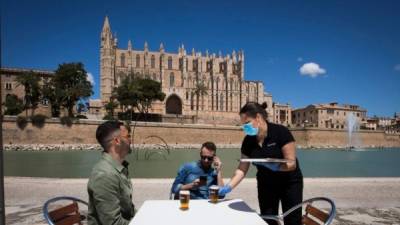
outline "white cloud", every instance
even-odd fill
[[[302,62],[303,60],[303,58],[302,57],[298,57],[297,60],[298,62]]]
[[[400,64],[398,64],[394,66],[394,70],[400,72]]]
[[[300,74],[303,75],[309,76],[313,78],[317,77],[319,75],[325,74],[326,72],[326,70],[320,67],[317,63],[311,62],[307,63],[305,63],[299,70]]]
[[[88,72],[87,75],[87,79],[94,87],[95,83],[94,78],[92,74],[93,73]]]

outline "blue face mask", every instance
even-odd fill
[[[242,128],[245,134],[250,136],[254,136],[258,134],[258,130],[260,129],[253,127],[253,126],[251,122],[247,123],[242,126]]]

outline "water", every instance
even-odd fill
[[[298,150],[297,152],[303,174],[306,177],[400,177],[400,148],[395,148],[391,149],[375,149],[352,151],[326,150]],[[101,153],[96,151],[72,151],[68,152],[4,152],[5,156],[5,176],[41,177],[66,178],[85,178],[89,177],[92,167],[101,158]],[[156,155],[149,160],[144,160],[144,152],[140,153],[140,160],[135,160],[133,153],[127,158],[130,163],[130,173],[133,178],[174,178],[177,170],[182,163],[199,159],[199,151],[195,150],[172,150],[166,161],[160,156]],[[218,150],[218,154],[223,162],[223,173],[224,177],[230,177],[237,166],[240,155],[240,149]],[[255,169],[252,165],[247,177],[255,177]]]
[[[356,143],[353,136],[354,132],[358,129],[358,123],[357,119],[353,113],[349,113],[349,114],[347,117],[348,136],[348,147],[350,148],[356,146],[361,146],[361,143]]]

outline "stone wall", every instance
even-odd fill
[[[200,144],[206,141],[212,141],[220,145],[235,145],[239,147],[244,135],[240,128],[233,126],[185,124],[167,123],[148,123],[138,122],[134,136],[136,144],[157,144],[162,143],[160,139],[151,136],[158,136],[165,140],[169,145],[179,145]],[[16,126],[15,117],[6,116],[3,122],[3,136],[4,144],[96,144],[95,133],[97,127],[102,121],[79,120],[69,127],[60,124],[59,120],[55,119],[47,119],[44,127],[40,129],[32,126],[30,122],[22,131]],[[340,130],[309,128],[304,129],[293,129],[291,130],[297,142],[295,143],[300,147],[344,147],[348,146],[348,137],[347,132]],[[400,138],[399,134],[388,134],[378,131],[361,131],[354,135],[352,145],[370,147],[400,147]]]

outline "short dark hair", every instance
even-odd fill
[[[267,105],[267,103],[265,102],[261,104],[260,104],[256,102],[247,102],[241,109],[239,113],[240,114],[245,114],[249,117],[254,118],[256,118],[257,114],[259,114],[266,120],[268,119],[268,115],[266,111]]]
[[[125,125],[122,122],[118,121],[107,121],[98,126],[98,127],[96,131],[96,138],[98,142],[103,148],[106,153],[108,150],[109,144],[108,144],[110,140],[109,139],[111,135],[112,134],[116,131],[119,131],[121,126]]]
[[[204,148],[204,147],[209,150],[212,151],[216,152],[216,145],[212,142],[207,142],[203,143],[200,150]]]

